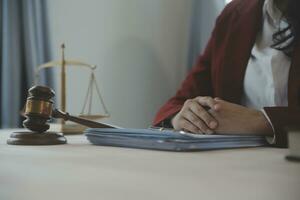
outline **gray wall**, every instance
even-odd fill
[[[195,61],[198,57],[203,51],[207,44],[207,42],[210,37],[213,28],[215,23],[216,18],[225,6],[225,1],[221,0],[193,0],[192,5],[192,13],[190,34],[190,38],[188,58],[188,65],[190,68],[194,65]]]
[[[192,0],[71,0],[48,0],[51,49],[54,58],[60,58],[59,47],[62,42],[66,42],[66,57],[80,59],[99,66],[96,75],[105,101],[112,116],[107,122],[126,127],[147,127],[151,122],[157,109],[171,96],[175,93],[186,72],[188,38],[189,38],[191,7]],[[67,82],[68,92],[67,96],[68,104],[67,110],[71,113],[79,113],[83,102],[89,76],[85,69],[73,69],[68,71]],[[95,106],[94,111],[100,111],[99,107]]]

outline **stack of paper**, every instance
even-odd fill
[[[196,151],[218,149],[264,146],[268,144],[263,136],[248,136],[226,135],[201,135],[187,134],[178,132],[170,131],[164,131],[145,129],[124,129],[102,128],[96,128],[94,129],[88,129],[84,132],[88,139],[92,144],[106,146],[112,146],[133,148],[148,149],[158,150],[177,151]]]

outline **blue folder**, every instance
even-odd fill
[[[196,151],[220,149],[252,147],[264,146],[269,145],[263,136],[243,135],[196,135],[182,132],[178,132],[167,130],[162,131],[150,129],[122,129],[108,128],[92,128],[86,130],[85,134],[88,140],[94,145],[109,146],[133,148],[146,149],[158,150],[173,151]]]

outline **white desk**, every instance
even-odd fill
[[[95,199],[108,200],[112,199],[145,200],[163,199],[167,200],[200,199],[207,200],[224,199],[233,200],[237,199],[262,200],[300,200],[300,164],[287,162],[284,158],[288,150],[269,148],[241,149],[203,152],[183,153],[164,152],[144,150],[94,146],[89,144],[84,136],[67,136],[69,145],[53,146],[12,146],[6,145],[6,140],[11,131],[3,129],[0,133],[0,200],[18,200]]]

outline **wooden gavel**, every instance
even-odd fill
[[[66,138],[64,137],[62,133],[46,132],[50,127],[48,121],[52,118],[58,118],[71,121],[92,128],[119,128],[114,126],[103,123],[100,123],[77,117],[68,114],[57,109],[53,109],[53,101],[52,99],[55,95],[54,91],[51,88],[43,86],[35,86],[30,88],[28,92],[29,95],[26,102],[25,109],[23,115],[27,118],[23,122],[23,126],[33,132],[24,131],[20,131],[14,132],[9,136],[11,137],[7,140],[7,144],[14,145],[49,145],[66,144],[67,142]]]
[[[66,121],[70,121],[92,128],[115,128],[115,127],[107,124],[101,123],[96,122],[81,118],[73,116],[68,113],[63,112],[57,109],[53,109],[53,103],[52,99],[55,95],[55,92],[51,88],[43,86],[35,86],[30,88],[28,92],[29,95],[26,102],[24,115],[27,119],[23,122],[23,126],[30,130],[34,132],[44,132],[48,130],[50,126],[46,123],[52,118],[62,119]]]

